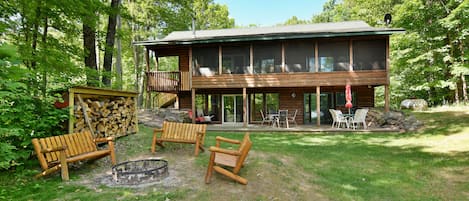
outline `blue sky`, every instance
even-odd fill
[[[272,26],[284,22],[293,16],[296,16],[300,19],[311,19],[312,16],[321,12],[323,8],[323,4],[328,0],[214,0],[215,3],[223,4],[228,6],[230,17],[235,19],[236,25],[245,26],[252,24],[263,26]]]

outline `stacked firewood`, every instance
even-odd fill
[[[135,101],[130,97],[109,97],[85,98],[83,101],[79,95],[75,103],[74,111],[75,117],[74,132],[80,132],[85,130],[89,130],[96,135],[94,137],[110,137],[108,136],[119,137],[132,133],[136,133],[138,124],[136,117]]]

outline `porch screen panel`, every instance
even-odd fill
[[[323,41],[318,43],[319,67],[320,67],[319,72],[345,71],[349,71],[349,65],[350,61],[349,56],[349,45],[348,41]]]
[[[225,74],[249,74],[251,73],[249,60],[250,60],[250,46],[248,45],[242,45],[238,46],[222,46],[222,72]]]
[[[303,41],[299,42],[291,42],[285,43],[285,60],[286,64],[285,69],[286,72],[315,72],[315,50],[313,41]]]
[[[270,73],[278,73],[282,72],[281,67],[282,60],[281,53],[281,44],[279,43],[264,43],[260,44],[254,44],[253,47],[253,59],[254,65],[253,63],[254,72],[255,74]]]
[[[209,76],[218,74],[218,47],[214,46],[216,47],[194,47],[192,50],[192,60],[194,69],[193,74],[196,76]]]
[[[353,66],[354,70],[386,70],[386,40],[382,39],[383,40],[361,40],[353,41],[352,46],[353,44],[353,59],[354,63]]]

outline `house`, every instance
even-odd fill
[[[142,45],[146,47],[147,70],[147,91],[172,93],[177,95],[179,109],[203,110],[204,115],[213,115],[212,122],[224,124],[241,124],[245,126],[262,121],[260,111],[268,112],[283,109],[298,111],[296,119],[298,124],[314,124],[318,125],[330,122],[329,108],[345,109],[345,85],[351,85],[353,107],[375,107],[375,87],[384,87],[385,110],[389,110],[389,38],[391,34],[403,32],[403,29],[389,28],[374,28],[361,21],[268,27],[245,28],[214,30],[180,31],[173,32],[164,38],[159,40],[138,42],[134,45]],[[157,68],[150,70],[150,54],[155,55],[157,67],[159,58],[171,56],[178,58],[178,72],[160,72]]]

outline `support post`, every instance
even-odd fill
[[[316,105],[317,121],[317,125],[319,128],[321,123],[320,114],[320,94],[321,96],[320,91],[320,86],[317,86],[316,89]]]
[[[146,95],[145,108],[149,109],[150,108],[150,104],[151,98],[150,99],[151,94],[148,87],[148,80],[149,80],[148,76],[145,76],[145,80],[144,82],[146,93]],[[149,72],[150,70],[149,52],[149,50],[150,49],[146,48],[145,56],[146,64],[146,72]]]
[[[243,88],[243,127],[246,128],[247,128],[248,124],[248,120],[247,116],[248,118],[247,111],[247,95],[246,88]]]
[[[191,102],[192,118],[192,123],[196,123],[196,113],[195,98],[195,90],[196,89],[192,88],[191,93]]]
[[[75,93],[74,92],[70,87],[69,92],[69,120],[68,133],[73,133],[74,125],[75,116],[74,115],[74,97]]]
[[[389,89],[389,85],[385,85],[384,87],[385,87],[384,93],[385,97],[385,103],[384,108],[385,106],[385,112],[389,112],[390,108],[390,102]]]

